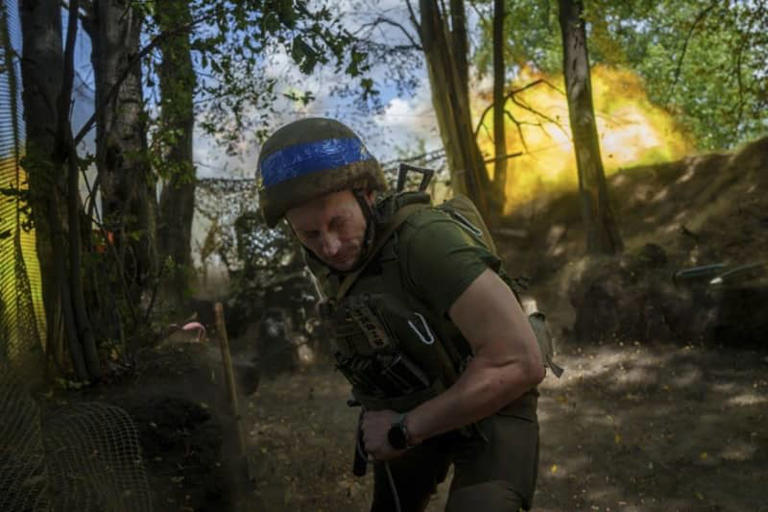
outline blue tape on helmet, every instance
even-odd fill
[[[355,138],[344,138],[342,139],[329,139],[290,146],[275,152],[265,158],[261,165],[262,185],[268,187],[303,175],[344,166],[356,162],[374,159],[359,139]]]

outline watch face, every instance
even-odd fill
[[[405,433],[403,428],[399,425],[394,425],[389,428],[388,434],[388,440],[390,445],[394,448],[398,450],[402,450],[407,448],[407,441]]]

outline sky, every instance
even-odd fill
[[[419,85],[410,94],[400,95],[394,85],[385,79],[388,70],[383,66],[374,67],[370,75],[379,91],[382,108],[380,113],[362,115],[350,98],[340,98],[332,93],[333,86],[341,81],[350,79],[327,66],[307,75],[301,74],[284,49],[265,58],[263,74],[279,80],[278,93],[294,91],[310,91],[316,99],[306,106],[281,96],[277,103],[278,115],[270,120],[274,130],[283,124],[302,117],[323,116],[333,117],[347,124],[361,135],[372,154],[385,163],[405,154],[418,154],[422,147],[426,150],[438,149],[441,144],[432,107],[426,70],[422,64],[413,70]],[[220,177],[249,178],[254,176],[259,145],[253,138],[234,155],[228,155],[216,139],[197,128],[194,139],[194,158],[199,178]],[[92,114],[94,106],[93,70],[90,61],[91,46],[89,36],[79,29],[75,57],[76,78],[72,124],[75,134]],[[398,0],[369,1],[365,0],[342,0],[333,4],[336,12],[343,13],[346,26],[351,31],[359,30],[362,25],[382,13],[410,28],[405,3]],[[391,43],[406,40],[397,29],[383,27],[375,36]],[[90,131],[81,149],[88,152],[94,152],[95,129]],[[67,22],[64,13],[64,28]]]

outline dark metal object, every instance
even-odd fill
[[[768,267],[768,262],[757,262],[731,267],[724,263],[720,263],[700,266],[679,270],[673,274],[673,280],[676,284],[706,281],[706,284],[716,286],[721,285],[732,284],[750,279],[758,278],[766,274]]]
[[[713,278],[727,268],[726,263],[716,263],[718,264],[713,264],[695,267],[676,271],[673,276],[673,282],[678,283],[688,281],[694,281]]]
[[[418,189],[421,192],[425,191],[431,180],[434,175],[435,171],[431,169],[423,168],[404,163],[401,163],[399,167],[398,177],[397,181],[396,192],[403,192],[408,172],[411,171],[417,172],[422,174],[422,179]]]
[[[720,274],[709,282],[710,285],[722,285],[740,281],[746,279],[758,278],[765,274],[768,267],[768,262],[758,262],[754,263],[741,265],[728,270]]]

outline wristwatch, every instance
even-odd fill
[[[409,447],[409,443],[410,437],[407,428],[405,424],[406,414],[402,413],[396,421],[392,423],[388,433],[388,442],[395,450],[403,450]]]

